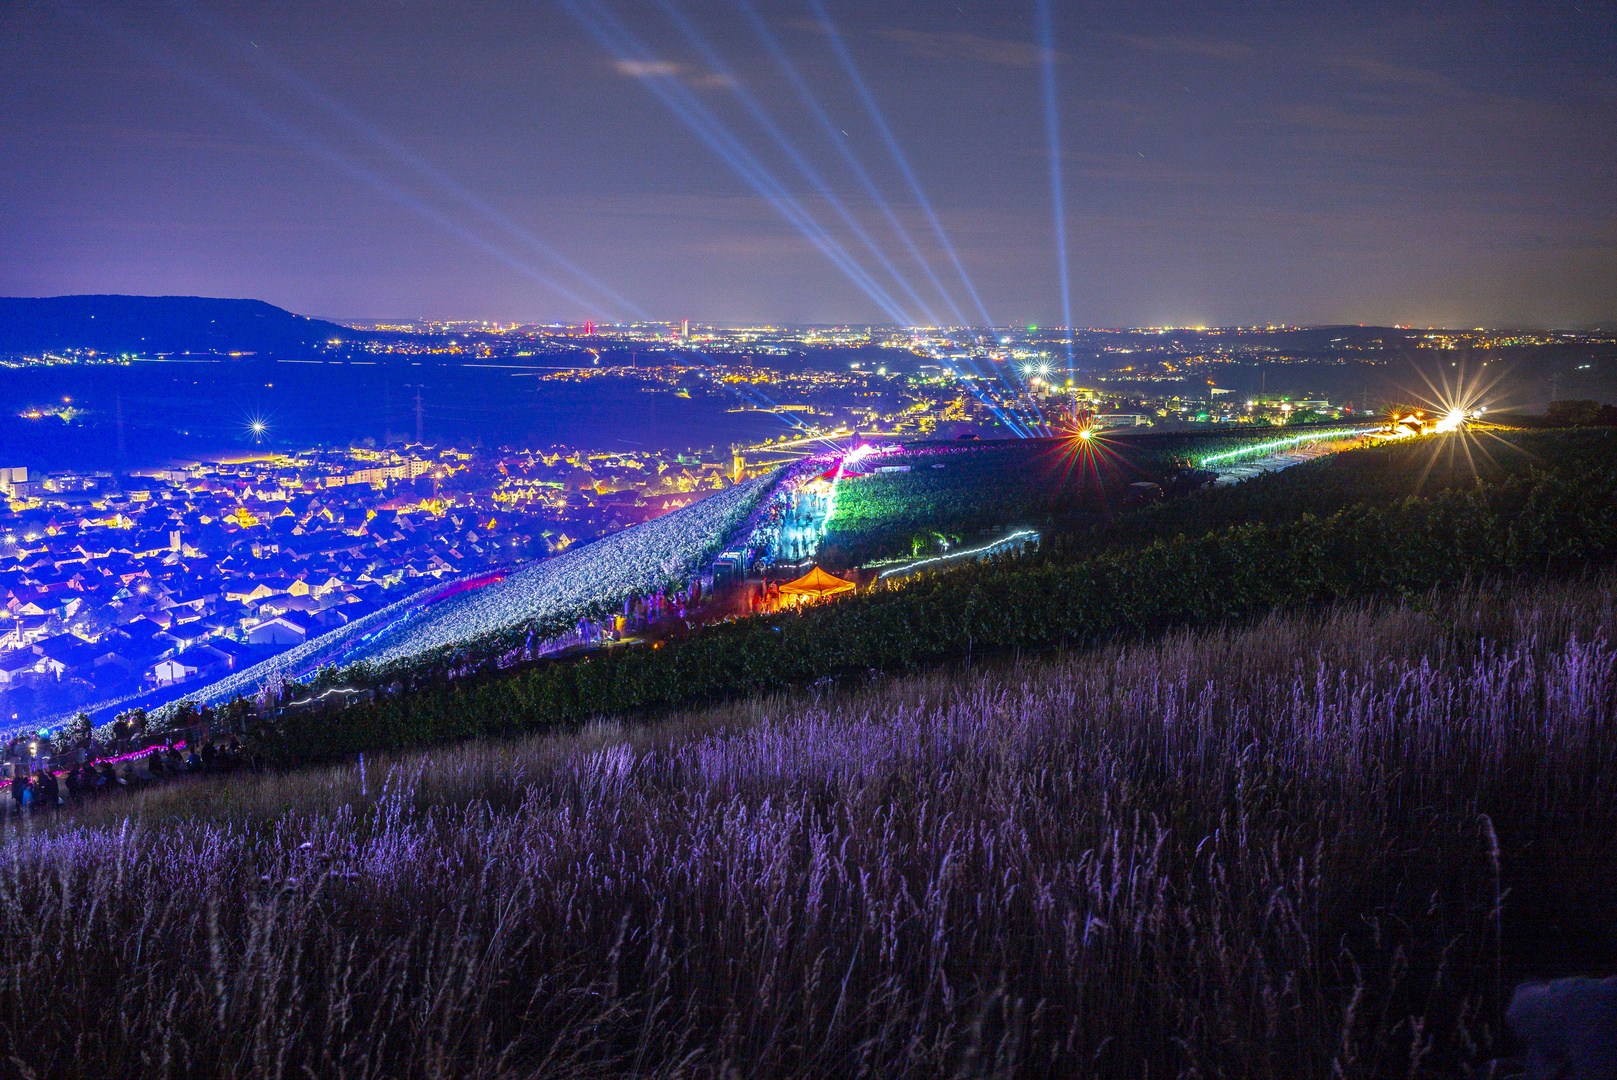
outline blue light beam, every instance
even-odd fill
[[[732,92],[752,117],[826,201],[878,262],[909,296],[932,326],[936,326],[939,320],[932,310],[874,241],[866,230],[767,112],[747,90],[692,22],[669,0],[657,0],[658,6],[681,33],[698,51],[713,70],[727,81]]]
[[[650,314],[434,165],[407,149],[398,141],[365,120],[341,102],[270,57],[261,47],[244,40],[209,14],[188,3],[177,4],[188,18],[258,67],[397,162],[445,192],[509,236],[547,258],[632,317],[650,321]]]
[[[321,160],[411,212],[437,226],[510,269],[577,305],[583,312],[597,312],[600,306],[469,230],[324,143],[256,104],[248,95],[218,83],[199,74],[161,48],[83,8],[64,4],[62,8],[69,16],[173,74],[195,90],[245,116],[310,155]]]
[[[985,327],[992,328],[993,322],[940,221],[873,95],[861,75],[839,32],[820,0],[806,0],[822,25],[837,57],[894,161],[902,173],[965,289],[978,309]],[[1000,371],[994,374],[1019,398],[1023,397],[1023,390],[1011,385]],[[1037,426],[1048,430],[1034,402],[1033,411],[1038,415]],[[1026,400],[1032,404],[1031,395],[1026,395]]]
[[[877,282],[869,275],[756,157],[746,149],[712,113],[673,77],[653,74],[641,79],[663,104],[778,212],[897,324],[908,327],[916,323]],[[581,24],[602,46],[619,59],[655,63],[655,58],[621,22],[597,2],[590,5],[599,18],[593,18],[577,0],[557,0],[558,4]]]
[[[1064,187],[1061,164],[1058,100],[1054,66],[1054,41],[1053,22],[1049,0],[1034,0],[1043,54],[1041,69],[1054,227],[1057,256],[1059,286],[1066,340],[1069,378],[1074,375],[1072,323],[1064,198]]]
[[[881,212],[888,223],[954,316],[957,325],[964,326],[970,322],[962,312],[930,263],[899,219],[837,127],[813,93],[777,38],[747,0],[733,0],[812,114],[830,143],[836,147],[842,159]]]
[[[912,190],[966,290],[979,310],[985,326],[992,326],[993,322],[931,205],[894,134],[889,127],[873,95],[862,78],[836,27],[820,0],[806,0],[821,23],[834,50],[889,151]]]

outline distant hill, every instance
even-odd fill
[[[0,353],[74,349],[90,349],[105,353],[248,352],[269,356],[304,352],[312,346],[338,336],[350,340],[367,335],[333,323],[300,316],[259,300],[174,296],[76,295],[42,298],[0,297]]]
[[[1328,325],[1291,330],[1272,334],[1269,339],[1276,346],[1314,353],[1328,353],[1339,349],[1349,349],[1379,346],[1386,348],[1407,347],[1423,338],[1423,332],[1405,328],[1352,325]]]

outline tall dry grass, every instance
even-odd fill
[[[634,730],[608,724],[518,743],[478,743],[358,766],[177,785],[14,828],[0,866],[0,1056],[14,1075],[46,1077],[993,1076],[1357,1077],[1488,1074],[1509,1051],[1498,1018],[1514,979],[1614,962],[1617,657],[1617,577],[1497,588],[1193,632],[1024,665],[945,672],[727,708]]]

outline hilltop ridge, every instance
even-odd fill
[[[249,353],[268,356],[301,353],[334,337],[353,338],[361,333],[328,321],[301,316],[261,300],[183,296],[140,296],[109,294],[44,297],[0,297],[0,352],[83,349],[112,353]]]

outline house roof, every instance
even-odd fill
[[[302,612],[290,611],[263,621],[255,629],[277,623],[285,625],[307,634],[313,625],[311,619]]]
[[[0,654],[0,672],[13,673],[32,670],[39,659],[38,655],[27,649],[19,649]]]

